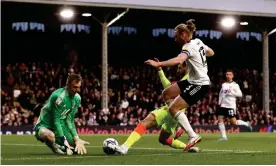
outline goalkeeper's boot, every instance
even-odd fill
[[[118,153],[122,155],[126,155],[128,151],[128,147],[125,145],[118,146],[120,145],[118,145],[108,144],[108,147],[112,149]]]
[[[185,130],[181,127],[177,127],[176,132],[174,139],[176,140],[177,139],[183,134]]]
[[[251,125],[249,121],[247,122],[248,124],[248,129],[251,133],[253,131],[253,127]]]
[[[201,137],[198,135],[194,136],[196,137],[190,137],[187,145],[184,149],[184,151],[187,151],[191,148],[196,144],[200,142],[201,142]]]

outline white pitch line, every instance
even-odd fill
[[[110,155],[102,155],[92,156],[88,156],[84,155],[86,156],[73,156],[59,157],[61,156],[53,157],[39,157],[21,158],[1,158],[1,160],[9,161],[28,160],[43,160],[47,159],[52,160],[67,159],[86,158],[101,158],[110,157]],[[203,152],[212,152],[210,153],[204,153],[207,154],[220,154],[221,152],[244,153],[256,153],[265,152],[263,151],[257,151],[239,150],[232,150],[214,149],[203,149]],[[160,154],[135,154],[130,156],[163,156],[174,155],[170,153],[162,153]],[[4,146],[31,146],[42,147],[46,145],[32,144],[1,144]],[[132,148],[132,149],[151,150],[173,150],[175,151],[177,149],[172,149],[154,148]],[[87,147],[101,148],[101,146],[89,146]]]
[[[202,149],[203,152],[224,152],[241,153],[261,153],[266,151],[259,151],[243,150],[239,149],[235,150],[219,149]],[[130,149],[145,150],[154,150],[171,151],[179,151],[179,149],[175,149],[169,148],[171,149],[163,148],[149,148],[139,147],[135,147]],[[40,144],[1,144],[3,147],[3,145],[6,146],[34,146],[38,147],[37,146],[43,147],[46,145]],[[95,148],[101,148],[101,146],[93,146],[89,145],[86,147]]]
[[[212,152],[226,152],[241,153],[262,153],[266,151],[258,151],[244,150],[238,149],[234,150],[230,150],[218,149],[204,149],[201,151]]]
[[[46,160],[44,159],[49,160],[47,159],[52,160],[69,159],[86,158],[101,158],[110,157],[110,155],[103,155],[93,156],[89,156],[83,155],[85,156],[78,156],[58,157],[60,156],[54,157],[37,157],[31,158],[33,157],[29,158],[1,158],[1,160],[15,161],[18,160]],[[164,156],[173,155],[171,154],[165,153],[167,154],[145,154],[138,155],[136,154],[130,156]]]

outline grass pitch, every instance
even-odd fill
[[[276,164],[276,133],[241,133],[237,134],[228,134],[229,141],[218,142],[219,135],[211,134],[202,135],[202,142],[196,145],[203,150],[199,153],[188,153],[181,150],[174,150],[169,147],[160,145],[158,142],[158,135],[149,134],[142,137],[141,140],[130,149],[128,155],[123,156],[119,155],[106,155],[103,153],[102,146],[103,140],[110,137],[116,139],[120,144],[124,142],[128,135],[84,135],[80,138],[90,142],[87,155],[60,156],[52,153],[50,149],[43,144],[37,141],[34,136],[26,135],[1,135],[1,164],[9,164],[16,165],[20,164],[53,165],[51,164],[60,165],[101,165],[105,164],[110,165],[119,165],[123,164],[134,165],[144,164],[157,165],[172,165],[176,164],[187,165],[185,164],[193,165],[202,164],[206,165],[227,164],[263,164]],[[185,134],[180,140],[187,142]]]

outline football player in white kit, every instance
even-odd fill
[[[177,57],[170,59],[166,61],[158,62],[150,59],[145,62],[150,65],[156,67],[163,67],[174,66],[186,62],[187,66],[187,71],[189,74],[189,78],[186,80],[180,81],[170,86],[163,91],[162,96],[165,101],[169,106],[169,111],[173,117],[177,120],[180,126],[185,129],[189,137],[188,143],[184,150],[187,151],[197,143],[201,141],[201,137],[195,133],[190,124],[185,114],[181,110],[195,104],[203,98],[208,92],[210,84],[210,80],[207,74],[208,70],[206,56],[214,56],[214,51],[203,43],[200,39],[192,39],[194,33],[196,28],[193,22],[195,20],[189,20],[184,24],[180,24],[174,29],[174,33],[175,41],[183,46],[181,53]]]
[[[225,118],[229,118],[232,125],[243,125],[248,127],[249,131],[252,131],[252,127],[249,122],[245,122],[242,120],[236,120],[236,98],[241,97],[242,97],[242,93],[239,86],[236,82],[233,81],[234,75],[232,70],[227,70],[226,75],[226,82],[222,84],[222,87],[220,91],[219,98],[219,103],[220,107],[217,111],[216,113],[218,117],[218,126],[221,132],[222,136],[219,140],[222,141],[228,140],[226,134],[226,132],[224,122]]]

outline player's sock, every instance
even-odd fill
[[[178,140],[176,140],[171,137],[169,137],[166,141],[167,145],[168,145],[173,148],[178,149],[184,149],[186,146],[186,144]]]
[[[48,147],[52,148],[56,146],[57,144],[54,142],[49,141],[45,141],[45,143]]]
[[[236,125],[243,125],[248,127],[249,125],[249,123],[245,122],[242,120],[236,120]]]
[[[181,126],[182,127],[183,127],[189,136],[190,137],[196,137],[197,134],[195,133],[190,124],[187,117],[184,112],[180,111],[178,111],[175,115],[174,117],[178,122]]]
[[[137,126],[127,139],[123,145],[125,145],[129,148],[135,143],[139,140],[146,130],[145,126],[141,123],[140,122]]]
[[[219,123],[218,125],[221,132],[223,138],[227,138],[226,133],[225,127],[224,123]]]

